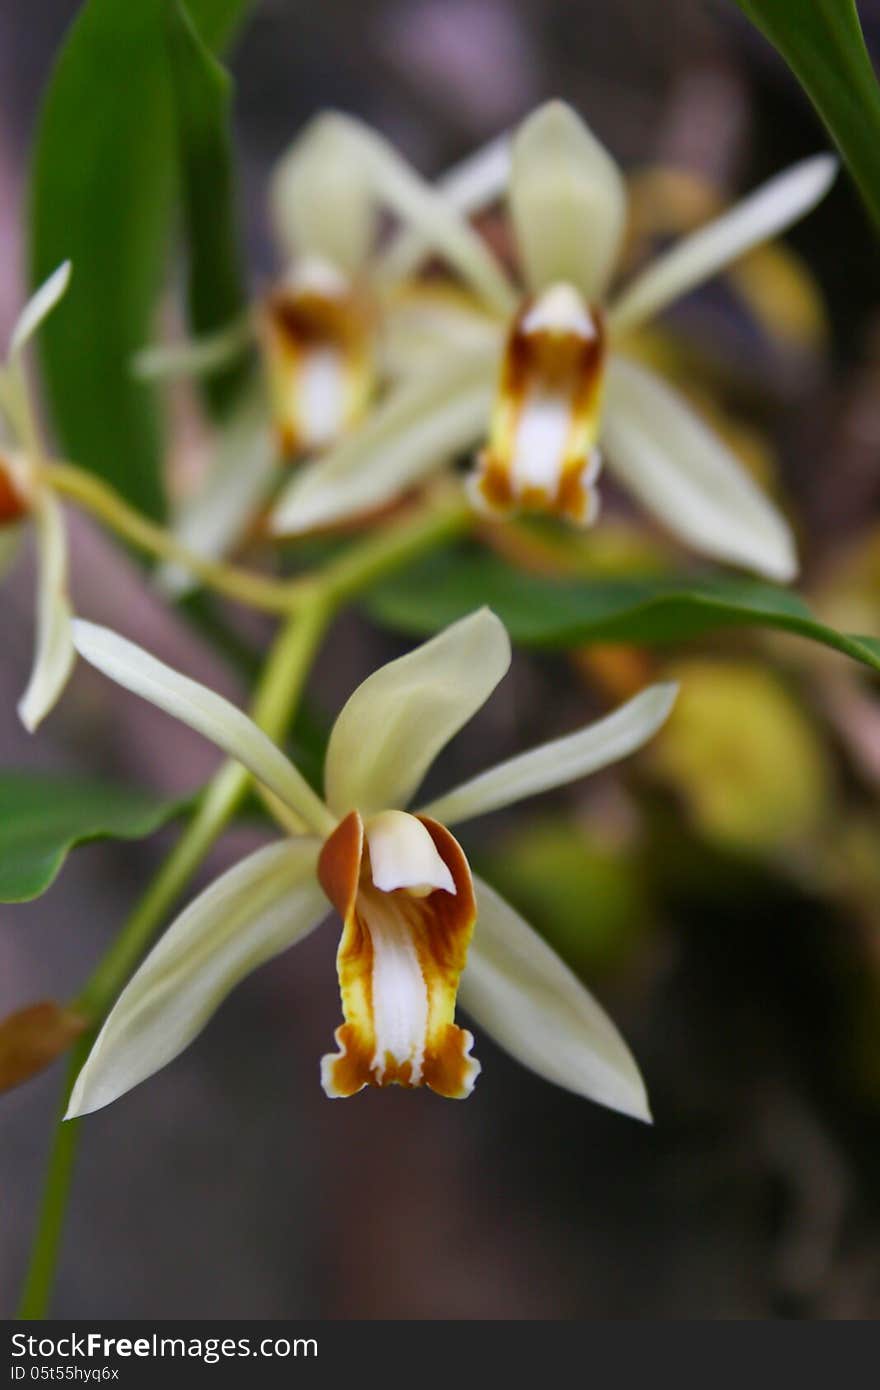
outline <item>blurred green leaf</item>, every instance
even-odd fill
[[[651,912],[635,848],[626,844],[613,849],[568,818],[542,818],[508,832],[478,856],[478,869],[562,956],[573,969],[587,977],[599,970],[612,970],[622,965],[642,942],[651,924]]]
[[[244,313],[247,298],[242,280],[236,222],[232,144],[230,127],[232,80],[204,44],[185,6],[177,0],[170,8],[168,38],[189,269],[188,288],[189,320],[195,337],[205,337],[227,326]],[[244,363],[206,378],[203,387],[210,407],[222,412],[243,380]]]
[[[142,0],[126,5],[114,0],[87,0],[71,26],[46,90],[35,139],[30,188],[30,264],[32,283],[39,284],[65,257],[73,260],[73,279],[62,309],[47,322],[40,336],[41,359],[49,404],[62,447],[76,462],[110,480],[130,502],[154,516],[164,513],[160,428],[153,391],[131,377],[130,358],[149,339],[151,319],[165,264],[176,157],[167,39],[170,0]],[[190,12],[206,43],[215,49],[228,39],[248,0],[192,0]]]
[[[865,44],[854,0],[735,0],[740,8],[780,52],[805,90],[833,138],[849,168],[876,223],[880,224],[880,89]]]
[[[56,878],[70,850],[78,844],[101,838],[138,839],[151,834],[185,809],[187,802],[166,800],[140,790],[46,774],[5,771],[0,774],[0,902],[19,902],[33,899],[45,892]]]
[[[670,576],[612,580],[553,580],[517,570],[487,551],[449,551],[413,567],[375,589],[366,599],[367,610],[381,622],[411,634],[431,633],[486,603],[505,623],[514,641],[534,646],[565,647],[594,642],[657,644],[691,639],[723,627],[761,627],[788,631],[830,647],[875,670],[880,670],[880,639],[842,634],[818,622],[798,594],[763,582],[727,577],[700,580]]]

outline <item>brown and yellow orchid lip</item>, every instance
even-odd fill
[[[260,334],[264,347],[272,410],[282,452],[287,458],[330,445],[357,423],[367,408],[374,386],[374,315],[363,291],[339,274],[321,265],[309,268],[273,291],[266,301],[260,316]]]
[[[23,494],[15,476],[15,471],[12,460],[0,453],[0,526],[13,525],[21,520],[30,510],[28,500]]]
[[[476,903],[469,865],[458,843],[445,827],[429,818],[394,811],[365,823],[355,810],[341,822],[325,843],[318,862],[318,880],[344,920],[337,961],[345,1022],[334,1033],[340,1050],[322,1060],[322,1084],[329,1097],[351,1096],[366,1086],[380,1087],[396,1084],[409,1088],[423,1085],[448,1098],[465,1098],[472,1090],[481,1065],[470,1054],[474,1037],[454,1023],[456,996],[476,918]],[[423,838],[408,884],[385,891],[375,885],[381,875],[371,857],[370,840],[374,824],[396,816],[409,846]],[[425,861],[432,857],[439,870],[429,876],[454,887],[454,891],[425,881]]]
[[[602,311],[586,302],[573,286],[557,284],[525,302],[514,321],[506,343],[488,443],[479,456],[470,489],[475,501],[489,512],[504,514],[519,509],[563,516],[579,525],[588,525],[596,516],[599,502],[593,485],[601,465],[597,446],[606,349]]]

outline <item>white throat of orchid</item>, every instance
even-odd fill
[[[343,820],[324,845],[319,864],[320,883],[344,920],[337,961],[345,1023],[334,1034],[340,1051],[322,1058],[322,1086],[329,1097],[350,1096],[366,1086],[427,1086],[446,1097],[463,1098],[469,1095],[481,1067],[470,1055],[474,1037],[454,1024],[456,995],[476,917],[474,892],[468,863],[453,836],[440,823],[392,809],[372,816],[365,823],[356,811]]]
[[[290,272],[269,296],[261,315],[261,339],[264,349],[273,415],[281,449],[288,457],[328,447],[355,425],[367,409],[374,385],[373,330],[371,309],[362,288],[331,263],[314,255],[295,262]]]
[[[519,509],[562,515],[582,527],[591,524],[598,512],[598,498],[594,487],[601,465],[598,441],[605,356],[605,336],[602,315],[573,285],[557,282],[524,304],[515,318],[506,341],[488,442],[469,481],[470,497],[482,511],[503,515]]]

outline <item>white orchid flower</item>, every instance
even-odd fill
[[[72,615],[67,590],[67,543],[61,507],[42,477],[43,454],[25,380],[23,357],[24,348],[67,289],[71,271],[70,262],[63,263],[27,302],[13,329],[5,362],[0,368],[0,578],[13,561],[23,525],[32,520],[37,532],[38,573],[36,608],[36,653],[29,683],[18,705],[18,713],[26,728],[32,733],[58,700],[76,659],[71,632]]]
[[[681,240],[606,304],[606,294],[621,252],[627,213],[624,181],[617,165],[572,109],[552,101],[525,120],[511,142],[507,203],[526,289],[524,297],[510,285],[499,315],[500,295],[484,296],[486,324],[495,321],[495,334],[473,334],[470,350],[458,344],[432,372],[377,408],[360,430],[295,475],[277,503],[272,525],[279,534],[294,534],[378,505],[487,437],[468,487],[476,506],[493,514],[536,509],[589,525],[598,509],[596,482],[602,456],[623,484],[671,531],[697,551],[782,581],[793,578],[798,567],[790,527],[730,452],[672,388],[625,354],[626,335],[764,240],[779,233],[817,204],[836,177],[836,160],[827,154],[808,159],[767,183],[718,219]],[[449,254],[449,237],[430,244],[479,291],[473,257]]]
[[[434,189],[421,180],[382,137],[354,118],[330,111],[315,117],[279,162],[272,181],[270,201],[273,228],[286,267],[277,283],[246,318],[194,344],[148,349],[136,358],[136,371],[143,377],[211,373],[229,365],[253,344],[259,345],[264,369],[259,384],[246,391],[228,423],[202,486],[179,507],[173,528],[181,541],[206,558],[219,558],[242,538],[277,478],[278,465],[324,449],[347,435],[364,417],[382,381],[410,375],[419,366],[411,350],[414,342],[436,351],[438,338],[486,344],[486,319],[474,297],[503,309],[509,301],[505,279],[482,240],[467,222],[467,215],[500,195],[509,165],[506,140],[496,141],[448,172]],[[464,265],[472,296],[404,283],[428,248],[440,247],[454,261]],[[179,594],[191,581],[176,565],[163,571],[164,585]],[[389,244],[380,247],[381,215],[391,212],[399,225]]]
[[[476,1022],[531,1070],[565,1088],[630,1115],[649,1118],[644,1087],[629,1050],[593,998],[550,948],[491,888],[474,875],[449,826],[564,784],[628,755],[647,741],[665,720],[675,697],[675,685],[654,685],[599,722],[507,761],[412,813],[406,809],[436,755],[485,702],[510,665],[510,643],[502,623],[485,608],[460,621],[407,655],[380,668],[358,687],[342,709],[329,739],[322,801],[278,748],[240,710],[106,629],[77,621],[74,637],[80,654],[108,676],[189,724],[245,765],[303,826],[305,832],[261,849],[222,876],[182,913],[137,971],[104,1024],[71,1096],[70,1116],[101,1108],[169,1062],[190,1043],[232,988],[255,967],[302,939],[323,920],[331,903],[344,922],[337,960],[344,1021],[336,1033],[337,1049],[321,1062],[322,1086],[330,1097],[349,1096],[367,1086],[427,1086],[445,1097],[468,1096],[479,1071],[471,1034],[455,1022],[456,995]]]

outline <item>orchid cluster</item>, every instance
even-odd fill
[[[267,542],[342,527],[362,534],[372,575],[375,548],[418,493],[429,513],[439,472],[458,525],[476,531],[531,513],[580,530],[599,524],[602,464],[673,536],[701,554],[779,581],[793,579],[798,564],[790,525],[731,450],[638,355],[638,334],[650,319],[815,206],[835,178],[835,161],[822,154],[789,170],[616,286],[627,226],[627,190],[618,165],[572,109],[553,101],[432,184],[421,179],[381,137],[347,115],[319,115],[283,158],[273,180],[270,209],[283,264],[279,278],[248,314],[208,340],[146,348],[134,366],[142,376],[206,375],[247,358],[252,371],[218,437],[214,464],[194,494],[180,502],[170,533],[149,525],[71,466],[51,461],[41,444],[25,381],[21,351],[67,287],[70,268],[63,265],[23,310],[0,375],[0,551],[30,518],[38,534],[37,658],[19,712],[33,730],[60,696],[77,652],[94,667],[205,736],[254,779],[284,834],[224,874],[185,908],[118,992],[73,1086],[68,1115],[82,1115],[109,1103],[179,1055],[243,976],[304,938],[334,909],[343,924],[337,960],[343,1018],[319,1074],[327,1096],[348,1097],[366,1087],[423,1086],[451,1099],[470,1096],[481,1068],[456,1007],[518,1060],[558,1086],[640,1119],[649,1117],[644,1085],[625,1043],[587,989],[531,926],[472,870],[452,827],[568,783],[633,754],[659,731],[675,700],[675,684],[654,683],[597,722],[504,762],[414,810],[409,809],[434,759],[487,700],[509,667],[512,646],[502,621],[484,606],[372,674],[351,695],[332,727],[320,795],[282,752],[283,720],[270,728],[258,701],[253,718],[113,632],[71,616],[60,492],[76,499],[163,561],[160,584],[179,592],[199,580],[287,616],[291,633],[326,622],[352,585],[312,575],[288,580],[237,570],[227,558],[256,527]],[[500,204],[500,229],[491,245],[475,219]]]

